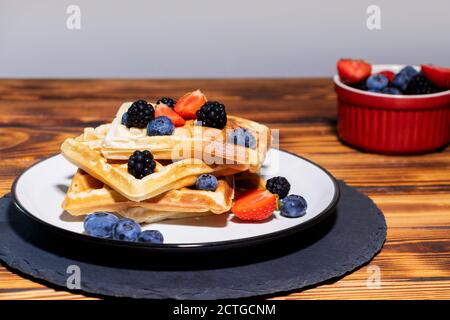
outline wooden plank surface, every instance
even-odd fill
[[[0,80],[0,195],[8,193],[14,178],[23,170],[38,160],[57,153],[64,138],[80,133],[83,128],[110,121],[121,102],[143,98],[153,101],[162,96],[179,97],[187,91],[199,88],[210,98],[225,103],[229,113],[252,119],[281,130],[280,147],[308,158],[325,167],[333,174],[371,197],[384,212],[388,223],[388,238],[383,250],[370,264],[337,281],[304,291],[284,296],[275,296],[276,299],[450,299],[450,154],[448,149],[430,155],[401,157],[375,155],[358,152],[342,144],[336,137],[336,119],[335,96],[330,79],[289,79],[285,80],[39,80]],[[82,299],[86,297],[48,288],[0,267],[0,299]],[[381,276],[380,286],[375,287],[366,285],[374,267],[379,269]]]

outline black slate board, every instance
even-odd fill
[[[150,254],[146,252],[104,247],[65,238],[42,227],[17,210],[8,195],[0,199],[0,259],[10,268],[50,286],[67,290],[68,266],[77,265],[81,272],[81,292],[106,296],[159,299],[163,298],[182,299],[225,299],[266,295],[303,289],[340,277],[367,263],[381,250],[386,237],[386,223],[382,213],[369,198],[340,181],[341,196],[335,213],[318,225],[300,233],[265,244],[243,249],[231,249],[218,252],[179,254]]]

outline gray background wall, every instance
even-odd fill
[[[155,0],[151,1],[59,0],[26,1],[20,0],[0,0],[0,77],[160,77],[271,77],[328,76],[334,73],[336,60],[340,57],[362,57],[373,63],[400,63],[417,64],[429,62],[450,66],[450,0],[412,1],[398,0],[346,0],[334,1],[304,0]],[[381,7],[382,30],[372,32],[366,28],[366,7],[372,3]],[[71,3],[81,7],[81,30],[67,30],[66,25],[66,9]]]

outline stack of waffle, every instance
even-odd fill
[[[74,176],[62,205],[63,209],[73,215],[84,215],[99,211],[113,212],[141,223],[149,223],[169,219],[227,213],[231,208],[235,194],[235,180],[247,183],[253,181],[263,162],[271,140],[269,128],[256,122],[229,115],[226,127],[222,130],[195,125],[194,121],[186,121],[185,126],[177,127],[171,136],[147,136],[145,129],[128,128],[120,122],[122,117],[132,103],[124,103],[119,109],[112,123],[102,125],[96,128],[86,128],[83,134],[75,138],[66,139],[60,148],[64,157],[79,168]],[[150,150],[156,163],[155,171],[141,179],[136,178],[127,171],[127,161],[135,150]],[[256,140],[256,148],[249,148],[227,141],[227,133],[237,128],[244,128],[251,132]],[[218,178],[218,186],[215,191],[197,190],[193,186],[200,174],[212,174]]]

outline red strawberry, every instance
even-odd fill
[[[393,81],[395,77],[395,73],[391,71],[387,70],[383,70],[385,71],[378,72],[378,74],[381,74],[385,76],[389,81],[390,82],[392,82]]]
[[[157,106],[156,104],[155,114],[155,118],[163,116],[166,116],[171,119],[171,120],[176,127],[179,127],[184,125],[185,124],[185,120],[177,113],[171,108],[169,106],[162,104],[158,104]]]
[[[344,83],[351,84],[355,84],[360,82],[364,80],[371,75],[371,65],[363,60],[340,59],[337,64],[337,68],[340,78]]]
[[[235,215],[238,218],[242,220],[253,221],[257,221],[264,220],[270,217],[273,213],[276,208],[277,198],[275,195],[266,190],[262,189],[257,189],[248,191],[241,195],[235,202],[231,210]]]
[[[205,95],[199,90],[197,90],[186,94],[181,98],[177,102],[174,108],[174,110],[186,120],[192,119],[196,119],[196,111],[200,109],[207,101]]]
[[[450,89],[450,68],[436,67],[438,66],[428,65],[422,65],[421,68],[422,73],[431,81],[437,86],[443,88]]]

